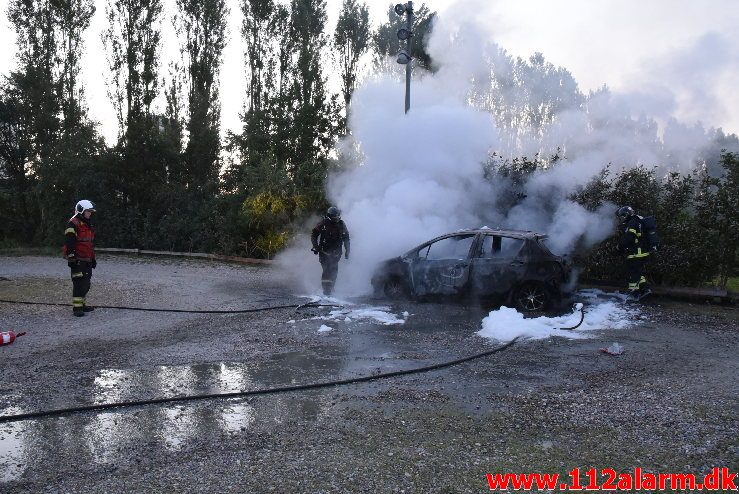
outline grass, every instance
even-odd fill
[[[739,277],[730,277],[727,282],[726,289],[730,291],[735,292],[739,292]]]

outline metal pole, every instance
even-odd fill
[[[413,61],[411,48],[412,40],[412,36],[409,36],[407,40],[407,51],[410,58],[409,62],[406,65],[406,80],[405,103],[405,113],[407,114],[410,108],[410,90],[412,66]],[[409,32],[412,32],[413,16],[413,6],[412,1],[407,1],[407,28]]]

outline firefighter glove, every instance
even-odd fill
[[[317,248],[312,248],[311,250],[315,255],[319,254],[319,252]]]

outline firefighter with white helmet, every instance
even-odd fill
[[[71,270],[71,275],[73,286],[73,314],[79,317],[95,309],[85,303],[85,298],[90,288],[90,282],[92,274],[92,270],[96,268],[96,261],[93,242],[95,235],[95,230],[91,223],[91,218],[95,210],[94,204],[88,200],[80,200],[75,207],[75,213],[69,221],[65,233],[64,255]]]

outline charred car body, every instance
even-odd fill
[[[544,244],[545,235],[527,231],[481,229],[463,230],[437,237],[414,248],[398,257],[382,262],[373,274],[372,283],[376,295],[392,298],[424,298],[428,296],[468,296],[479,299],[496,299],[505,303],[512,303],[520,311],[531,312],[546,309],[561,298],[570,270],[564,258],[553,255]]]

